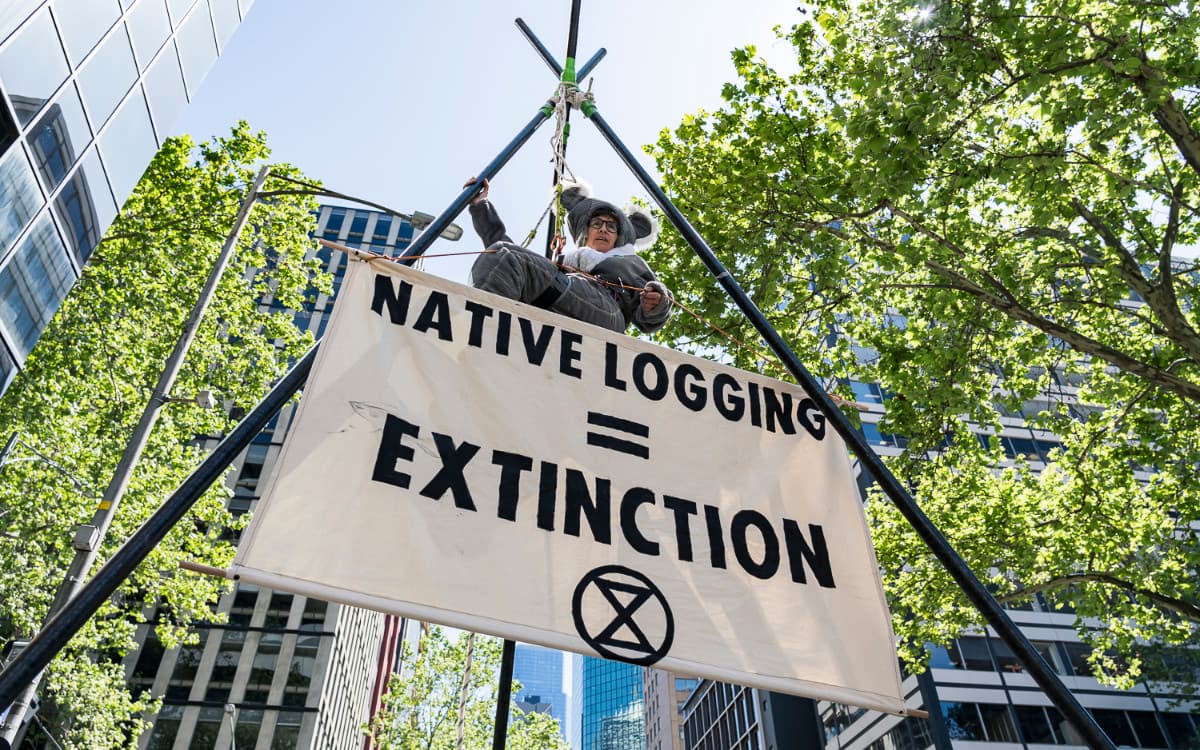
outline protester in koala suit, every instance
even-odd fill
[[[566,274],[547,258],[513,243],[488,196],[489,186],[485,179],[478,195],[471,202],[469,208],[475,230],[489,250],[477,258],[470,273],[473,286],[622,333],[631,324],[650,334],[664,326],[672,310],[672,296],[637,252],[655,243],[658,227],[649,213],[641,209],[630,210],[628,215],[612,204],[591,197],[586,184],[565,182],[560,203],[567,210],[566,224],[578,247],[566,252],[561,258]]]

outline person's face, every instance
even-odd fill
[[[617,238],[617,219],[613,216],[606,214],[598,214],[589,221],[586,242],[587,246],[600,252],[605,253],[613,249]]]

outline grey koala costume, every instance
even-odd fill
[[[587,186],[580,184],[567,184],[562,192],[562,205],[567,211],[567,226],[580,248],[567,257],[587,250],[583,246],[590,220],[601,213],[614,216],[619,226],[615,248],[590,268],[577,264],[597,278],[637,289],[649,288],[662,293],[662,301],[648,312],[642,308],[640,291],[605,285],[586,275],[562,272],[553,262],[512,242],[494,206],[486,199],[469,207],[475,230],[491,252],[480,255],[471,269],[471,282],[477,288],[547,309],[621,333],[631,324],[648,333],[660,329],[669,318],[672,306],[670,293],[634,249],[651,246],[657,236],[657,225],[647,212],[631,211],[629,216],[611,203],[589,197]]]

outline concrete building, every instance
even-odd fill
[[[682,723],[683,707],[701,680],[693,678],[680,677],[663,670],[648,668],[643,673],[644,686],[646,737],[646,750],[685,750]]]
[[[251,6],[253,0],[9,0],[0,6],[0,394],[21,366],[121,206]]]
[[[197,627],[198,644],[165,650],[153,635],[153,612],[138,632],[145,645],[125,660],[129,682],[163,698],[163,706],[138,745],[144,750],[230,748],[233,741],[240,750],[288,750],[295,748],[365,748],[362,728],[378,708],[384,685],[396,666],[397,643],[404,638],[403,620],[370,611],[240,584],[218,604],[229,623]],[[414,230],[410,223],[380,212],[323,205],[318,213],[317,235],[356,247],[395,256],[411,242]],[[259,481],[271,474],[296,410],[288,405],[272,421],[237,461],[230,509],[236,516],[253,509],[259,497]],[[317,253],[333,277],[333,293],[316,295],[301,310],[293,311],[297,326],[322,336],[347,267],[347,256],[322,248]]]

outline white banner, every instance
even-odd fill
[[[555,648],[656,666],[677,672],[895,712],[904,711],[890,619],[846,448],[802,388],[702,360],[382,261],[353,261],[279,463],[239,547],[233,571],[245,581]]]

